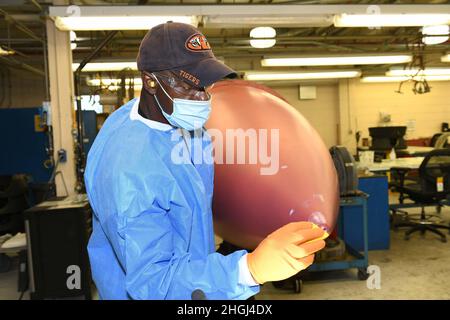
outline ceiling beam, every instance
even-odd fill
[[[199,5],[192,5],[169,4],[165,5],[152,5],[142,6],[134,5],[104,6],[79,6],[81,15],[86,17],[90,16],[109,15],[113,16],[166,15],[206,15],[237,16],[250,15],[255,17],[262,16],[271,16],[276,17],[282,15],[286,16],[299,15],[330,15],[346,13],[349,14],[367,14],[367,4],[359,4],[351,5],[347,4],[333,5],[313,5],[291,4],[256,4],[252,5],[244,4]],[[450,6],[437,4],[432,5],[422,4],[409,5],[405,4],[397,5],[392,4],[388,5],[377,5],[383,14],[422,14],[433,13],[450,14]],[[67,10],[68,6],[49,6],[49,15],[55,17],[62,17],[67,16]]]
[[[44,40],[40,37],[35,34],[35,33],[22,23],[16,20],[9,14],[4,10],[0,8],[0,15],[3,15],[7,21],[8,22],[12,24],[15,28],[21,31],[26,34],[32,38],[41,42],[42,43],[44,43]]]
[[[6,64],[6,65],[28,71],[41,76],[45,76],[45,75],[44,71],[31,66],[25,63],[16,60],[12,58],[8,58],[0,56],[0,63]]]
[[[1,5],[3,7],[17,7],[22,6],[28,4],[28,1],[26,0],[2,0]]]
[[[42,12],[43,9],[41,5],[35,0],[29,0],[38,10]]]

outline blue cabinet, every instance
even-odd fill
[[[47,182],[50,179],[53,168],[49,168],[44,165],[45,161],[49,158],[46,152],[46,148],[48,148],[49,142],[47,134],[39,127],[37,127],[38,121],[37,117],[41,115],[43,111],[42,107],[34,108],[18,108],[0,109],[0,175],[28,174],[32,176],[34,182],[41,183]]]
[[[389,249],[390,242],[389,209],[388,182],[386,176],[374,176],[370,177],[363,177],[359,178],[359,190],[369,195],[368,202],[368,244],[369,250],[384,250]],[[338,221],[338,234],[344,241],[358,251],[363,251],[363,225],[361,207],[342,207]]]

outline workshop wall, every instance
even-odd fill
[[[316,98],[305,100],[299,98],[299,84],[293,85],[272,87],[306,118],[317,131],[319,133],[327,147],[338,144],[337,126],[338,122],[338,87],[336,84],[320,85],[315,86],[316,88]]]
[[[401,90],[402,94],[396,93],[399,83],[363,83],[359,79],[341,80],[340,84],[316,85],[316,100],[299,100],[299,84],[280,86],[271,86],[284,97],[309,121],[319,133],[327,146],[342,144],[348,147],[353,152],[356,146],[355,132],[362,131],[362,137],[369,137],[368,128],[381,125],[380,120],[380,112],[391,114],[391,122],[386,125],[404,125],[408,126],[406,138],[411,139],[430,137],[441,130],[441,122],[450,122],[450,82],[430,82],[431,92],[424,94],[414,94],[412,90],[412,83],[404,83]],[[342,133],[339,139],[339,129]]]
[[[387,125],[409,125],[409,129],[407,132],[407,139],[412,139],[431,136],[435,133],[440,132],[442,122],[450,122],[450,82],[446,81],[440,82],[430,82],[431,92],[424,94],[414,94],[412,91],[413,86],[411,82],[404,83],[401,90],[402,94],[396,93],[399,87],[399,83],[362,83],[358,80],[351,80],[349,83],[349,103],[356,130],[361,130],[364,136],[368,137],[368,127],[380,125],[380,112],[384,112],[391,115],[391,122]]]

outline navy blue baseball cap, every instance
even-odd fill
[[[191,25],[182,23],[172,22],[168,22],[156,26],[149,30],[141,42],[137,59],[137,66],[140,71],[152,72],[165,71],[173,71],[188,83],[196,87],[206,87],[224,78],[232,78],[236,77],[236,72],[217,59],[214,55],[210,46],[204,35]]]

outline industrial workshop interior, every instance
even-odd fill
[[[253,0],[0,0],[0,255],[0,300],[450,300],[450,1],[444,0],[315,0],[311,1]]]

